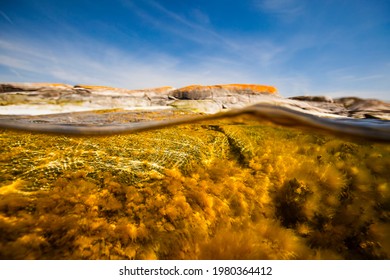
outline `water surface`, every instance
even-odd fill
[[[390,152],[388,123],[379,121],[332,121],[292,114],[283,110],[279,111],[237,113],[215,117],[194,116],[199,120],[193,123],[193,116],[164,115],[163,122],[146,114],[127,120],[120,114],[98,114],[88,119],[70,115],[36,119],[14,120],[7,126],[0,122],[3,128],[0,133],[0,252],[1,259],[390,259]],[[98,136],[94,131],[103,131]]]

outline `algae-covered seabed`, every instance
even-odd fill
[[[224,119],[131,134],[102,137],[80,137],[37,134],[0,130],[0,259],[390,259],[390,145],[352,140],[259,122],[249,118],[240,117],[235,119]]]

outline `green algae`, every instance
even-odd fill
[[[5,259],[390,259],[390,145],[369,142],[360,142],[262,123],[249,118],[210,121],[133,134],[104,137],[77,137],[34,134],[2,130],[0,138],[0,258]]]

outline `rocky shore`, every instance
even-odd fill
[[[289,99],[305,102],[312,106],[321,108],[329,111],[333,113],[341,116],[357,118],[362,119],[362,118],[390,120],[390,103],[379,100],[373,99],[364,99],[356,97],[345,97],[332,99],[332,98],[324,96],[296,96]]]
[[[215,113],[232,109],[236,109],[260,103],[280,106],[318,116],[336,118],[340,117],[367,118],[390,120],[390,103],[378,100],[349,97],[333,99],[329,97],[317,96],[300,96],[289,98],[284,98],[279,95],[275,87],[262,85],[238,84],[217,85],[209,86],[194,85],[176,89],[168,86],[156,88],[133,90],[101,86],[55,84],[41,83],[2,83],[0,87],[0,115],[34,115],[105,109],[144,110],[181,110],[199,113]]]

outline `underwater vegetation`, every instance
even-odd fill
[[[104,137],[79,137],[35,134],[2,130],[0,134],[0,259],[390,259],[390,145],[351,140],[263,123],[242,117],[235,119],[210,121],[133,134]]]

